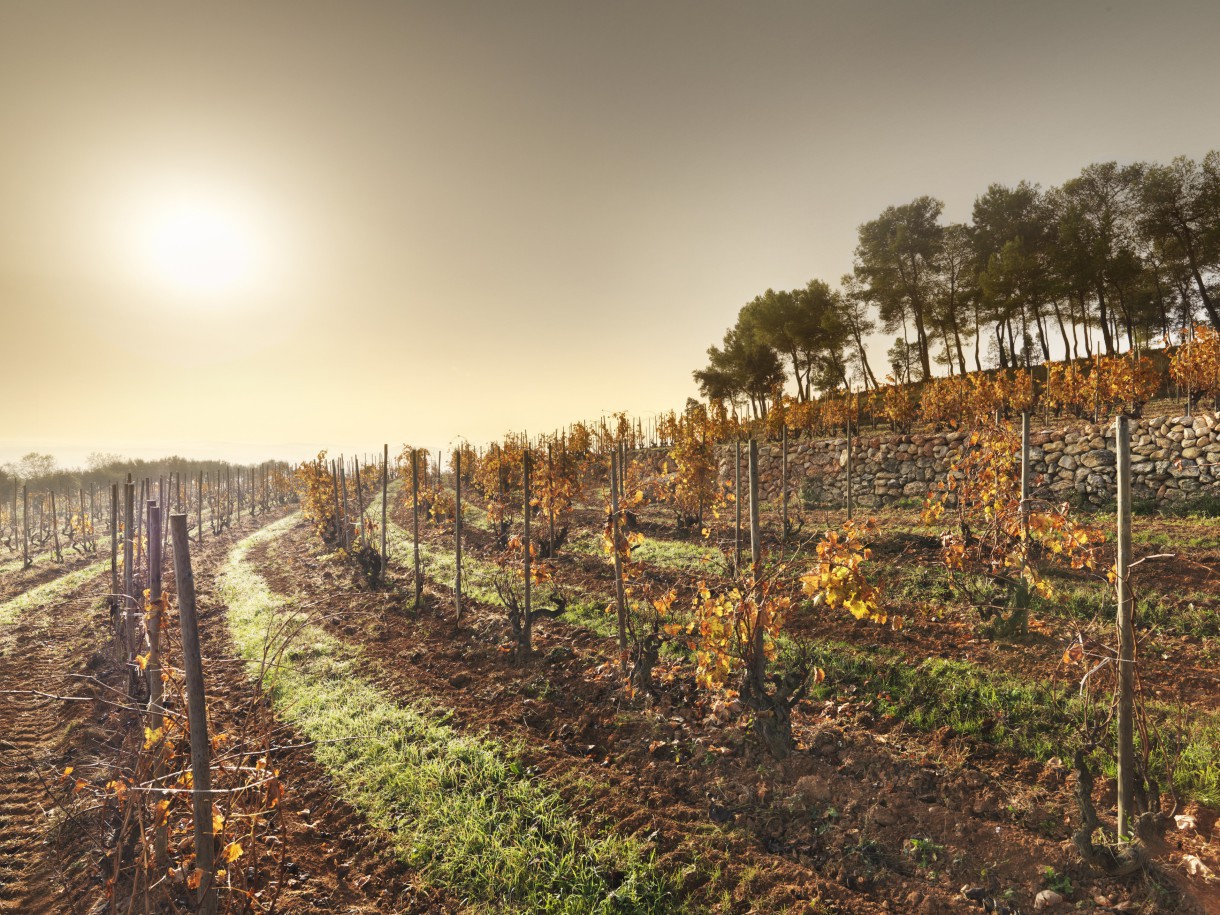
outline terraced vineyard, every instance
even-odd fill
[[[165,603],[144,596],[144,613],[116,613],[109,558],[0,570],[2,765],[0,911],[30,912],[207,910],[210,885],[220,911],[477,912],[670,912],[1215,911],[1220,750],[1217,678],[1220,534],[1207,512],[1135,518],[1132,556],[1138,642],[1138,840],[1115,845],[1114,600],[1112,514],[1071,515],[1070,528],[1063,507],[1016,501],[1033,533],[1004,542],[1033,583],[1019,624],[1012,605],[990,606],[1004,580],[969,561],[986,528],[982,514],[955,562],[953,524],[926,506],[892,507],[848,521],[845,508],[751,502],[748,485],[709,471],[714,454],[619,445],[570,450],[566,438],[458,449],[448,468],[412,449],[381,467],[318,459],[297,468],[295,490],[267,489],[256,512],[187,543],[207,705],[213,869],[196,852],[186,627],[179,638],[181,556],[161,559]],[[135,594],[149,585],[157,560],[149,540],[131,558]],[[163,657],[163,699],[149,691]],[[135,619],[136,650],[119,637]],[[967,510],[965,488],[945,511]]]

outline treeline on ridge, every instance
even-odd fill
[[[1156,346],[1194,338],[1196,321],[1220,331],[1220,151],[1211,151],[1199,161],[1180,156],[1169,163],[1091,164],[1061,186],[1048,189],[1023,181],[1012,187],[994,183],[975,200],[970,223],[943,223],[943,202],[927,196],[892,207],[859,227],[853,265],[837,290],[818,278],[794,290],[767,290],[744,306],[720,345],[709,347],[707,366],[692,373],[704,397],[762,419],[790,381],[798,404],[850,388],[879,392],[887,384],[926,383],[940,370],[951,376],[992,369],[1026,368],[1052,361],[1052,351],[1078,361],[1128,352],[1139,355]],[[866,342],[877,330],[896,335],[883,370],[871,365]]]

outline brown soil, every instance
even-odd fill
[[[107,587],[108,575],[103,573],[49,607],[28,611],[5,634],[0,676],[0,912],[100,912],[113,851],[113,818],[107,810],[74,803],[67,783],[59,778],[66,766],[74,766],[73,776],[96,786],[121,773],[125,745],[143,729],[143,717],[111,700],[121,695],[127,678],[112,648],[108,612],[97,604]],[[202,549],[193,549],[211,732],[270,736],[269,765],[278,769],[285,792],[273,831],[275,845],[259,856],[255,886],[283,912],[454,912],[461,907],[438,893],[420,887],[413,874],[399,863],[385,835],[367,826],[312,757],[304,738],[279,722],[256,695],[228,640],[223,608],[213,598],[215,570],[235,540],[249,530],[206,539]],[[171,658],[178,657],[176,626],[171,621]],[[56,696],[80,696],[80,702],[33,694],[32,688]],[[226,910],[242,911],[239,897],[229,897]],[[125,900],[131,889],[120,882],[118,897]]]
[[[655,847],[661,864],[672,874],[701,859],[706,866],[687,877],[684,888],[709,909],[727,894],[727,911],[777,911],[821,900],[838,911],[978,911],[957,892],[966,883],[997,899],[1010,889],[1018,906],[1031,908],[1045,865],[1071,877],[1079,898],[1155,903],[1147,886],[1099,877],[1080,864],[1068,842],[1074,813],[1067,770],[977,748],[949,733],[919,734],[892,720],[875,721],[860,702],[801,707],[794,717],[799,752],[779,764],[763,754],[736,723],[736,714],[695,691],[689,669],[663,664],[661,693],[654,702],[623,697],[608,645],[587,631],[555,620],[537,623],[535,657],[517,665],[501,648],[502,628],[496,609],[471,603],[459,629],[446,617],[453,599],[445,587],[428,586],[428,609],[414,617],[401,593],[369,593],[341,582],[302,528],[252,557],[275,590],[313,602],[335,635],[360,646],[380,663],[369,668],[383,688],[404,700],[426,698],[454,711],[458,726],[521,744],[525,757],[589,820],[611,822]],[[1204,903],[1183,896],[1162,911],[1202,911]],[[485,551],[486,534],[472,529],[468,547]],[[1162,881],[1185,890],[1185,883],[1165,873]],[[922,853],[912,847],[911,838],[929,840]]]
[[[64,563],[58,563],[45,558],[25,570],[17,569],[0,575],[0,603],[4,603],[34,588],[56,579],[77,569],[95,562],[100,558],[98,554],[90,555],[66,554]]]
[[[64,797],[58,776],[75,756],[68,731],[88,720],[90,703],[57,700],[52,695],[80,695],[80,682],[72,675],[86,673],[93,658],[92,646],[100,643],[107,622],[91,609],[90,589],[100,578],[58,601],[55,607],[26,613],[4,632],[0,647],[0,832],[0,912],[38,913],[71,910],[71,881],[63,869],[57,867],[45,849],[57,845],[62,834],[51,830],[52,823],[44,813]],[[50,695],[34,694],[34,688]]]

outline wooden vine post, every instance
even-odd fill
[[[50,493],[51,506],[52,526],[54,537],[54,546],[57,562],[63,561],[57,512],[55,493],[53,488]]]
[[[163,508],[150,500],[147,505],[149,540],[149,604],[151,618],[149,624],[149,651],[147,669],[149,700],[150,726],[155,733],[164,726],[163,688],[160,638],[164,607],[162,581],[163,551]],[[157,872],[163,873],[168,859],[168,823],[158,814],[154,832],[154,854]],[[153,779],[159,779],[163,773],[160,759],[154,764]]]
[[[388,565],[387,542],[388,485],[388,443],[384,443],[383,448],[382,498],[380,550],[381,558],[380,578],[384,583]]]
[[[145,556],[143,522],[144,513],[143,508],[148,492],[148,482],[146,478],[140,481],[134,509],[135,525],[135,544],[137,564],[146,563],[147,557]],[[138,601],[134,606],[139,607]],[[137,596],[133,593],[133,599]],[[147,580],[147,574],[144,579]]]
[[[1117,556],[1116,566],[1119,684],[1117,735],[1118,741],[1117,764],[1117,831],[1120,839],[1129,837],[1133,806],[1135,778],[1134,723],[1135,645],[1133,625],[1134,604],[1129,575],[1131,555],[1131,481],[1129,417],[1120,414],[1116,419],[1117,483]]]
[[[553,442],[547,441],[547,471],[548,515],[548,554],[553,557],[556,552],[556,539],[554,509],[555,491],[553,456]]]
[[[765,653],[765,623],[761,610],[762,597],[760,583],[762,576],[760,518],[758,498],[758,456],[757,441],[752,437],[749,443],[748,466],[750,509],[751,561],[751,572],[750,583],[754,599],[758,604],[751,635],[753,643],[752,652],[754,667],[752,674],[756,687],[761,689],[764,683],[766,658]]]
[[[198,541],[202,546],[204,534],[204,530],[202,518],[204,495],[204,472],[200,470],[198,476],[198,486],[197,515]]]
[[[176,580],[177,584],[191,749],[191,764],[193,780],[194,842],[197,871],[201,872],[197,898],[201,915],[216,915],[218,904],[215,876],[213,822],[210,769],[210,744],[207,725],[206,702],[196,608],[195,587],[189,547],[186,515],[176,514],[171,517]]]
[[[169,506],[174,498],[174,478],[171,474],[169,489],[165,500],[162,501],[160,505],[162,538],[161,536],[161,555],[163,559],[167,552],[168,540],[168,519],[170,510]]]
[[[348,505],[348,495],[346,483],[346,471],[345,462],[341,456],[338,462],[338,483],[340,498],[340,507],[342,538],[343,545],[345,550],[350,550],[350,535]]]
[[[338,479],[338,473],[336,462],[332,459],[330,469],[330,473],[332,480],[332,491],[334,504],[336,535],[336,543],[343,543],[342,514],[339,498]]]
[[[362,547],[367,545],[367,534],[364,521],[364,512],[362,490],[362,482],[360,472],[359,458],[353,458],[355,487],[356,523],[359,527],[360,541]]]
[[[129,477],[124,489],[124,544],[123,551],[124,574],[122,607],[123,635],[126,656],[125,660],[128,665],[134,664],[135,652],[135,611],[136,603],[134,577],[134,486]],[[134,686],[135,678],[131,677],[130,682]]]
[[[422,591],[422,583],[419,526],[419,487],[418,454],[417,449],[411,449],[412,491],[413,558],[414,576],[414,608],[418,609],[421,603]]]
[[[119,605],[118,550],[118,483],[111,483],[111,494],[110,530],[111,538],[111,572],[110,605],[113,612]],[[121,630],[116,627],[116,637],[121,636]],[[114,617],[117,626],[120,618],[116,613]]]
[[[456,620],[460,622],[462,611],[462,514],[461,491],[461,453],[459,448],[455,455],[455,554],[456,558],[455,573],[455,594]],[[440,484],[440,467],[438,459],[438,488]]]
[[[734,547],[734,570],[737,575],[741,575],[741,561],[742,505],[741,470],[741,443],[738,439],[734,444],[735,469],[734,490],[735,514]]]
[[[618,644],[622,669],[626,674],[627,660],[626,607],[623,580],[623,574],[620,547],[620,520],[619,513],[618,480],[621,470],[618,464],[618,452],[616,448],[611,456],[610,483],[612,532],[616,606],[617,614]]]
[[[1022,412],[1021,420],[1020,504],[1019,508],[1022,526],[1023,535],[1027,541],[1029,535],[1030,493],[1030,412]]]
[[[789,528],[788,509],[789,496],[788,491],[788,431],[785,421],[781,428],[781,551],[786,553],[787,537]]]
[[[30,553],[29,510],[28,485],[22,485],[22,494],[23,514],[22,518],[23,528],[23,569],[29,569],[31,565]]]
[[[751,438],[749,446],[748,468],[749,482],[750,525],[752,574],[755,580],[761,577],[761,544],[758,465],[758,448],[756,439]]]
[[[1192,418],[1192,402],[1193,398],[1192,393],[1193,380],[1192,373],[1187,372],[1187,383],[1185,413],[1187,418]],[[1194,332],[1193,323],[1191,323],[1187,332],[1189,341],[1188,347],[1194,342]]]
[[[531,585],[531,469],[530,452],[528,446],[523,453],[523,492],[524,525],[523,536],[524,588],[524,605],[523,626],[524,648],[527,655],[532,649],[532,618]]]
[[[698,487],[698,497],[697,501],[698,509],[698,529],[701,533],[703,527],[704,512],[703,495],[702,487]],[[707,434],[705,429],[702,438],[702,444],[707,445]],[[713,445],[713,454],[714,452],[714,443]]]
[[[852,521],[854,512],[853,497],[852,429],[851,403],[849,397],[847,408],[847,417],[846,422],[847,430],[846,453],[846,500],[847,520]]]

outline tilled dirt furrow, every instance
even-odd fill
[[[66,724],[81,713],[80,705],[32,693],[33,688],[49,693],[70,690],[68,674],[86,661],[75,654],[74,639],[90,627],[86,600],[58,600],[53,611],[40,607],[27,611],[9,633],[0,675],[0,766],[4,767],[0,788],[0,912],[40,913],[62,910],[59,904],[65,886],[47,852],[57,804],[52,794],[63,768]],[[97,585],[97,578],[81,587],[82,594]]]

